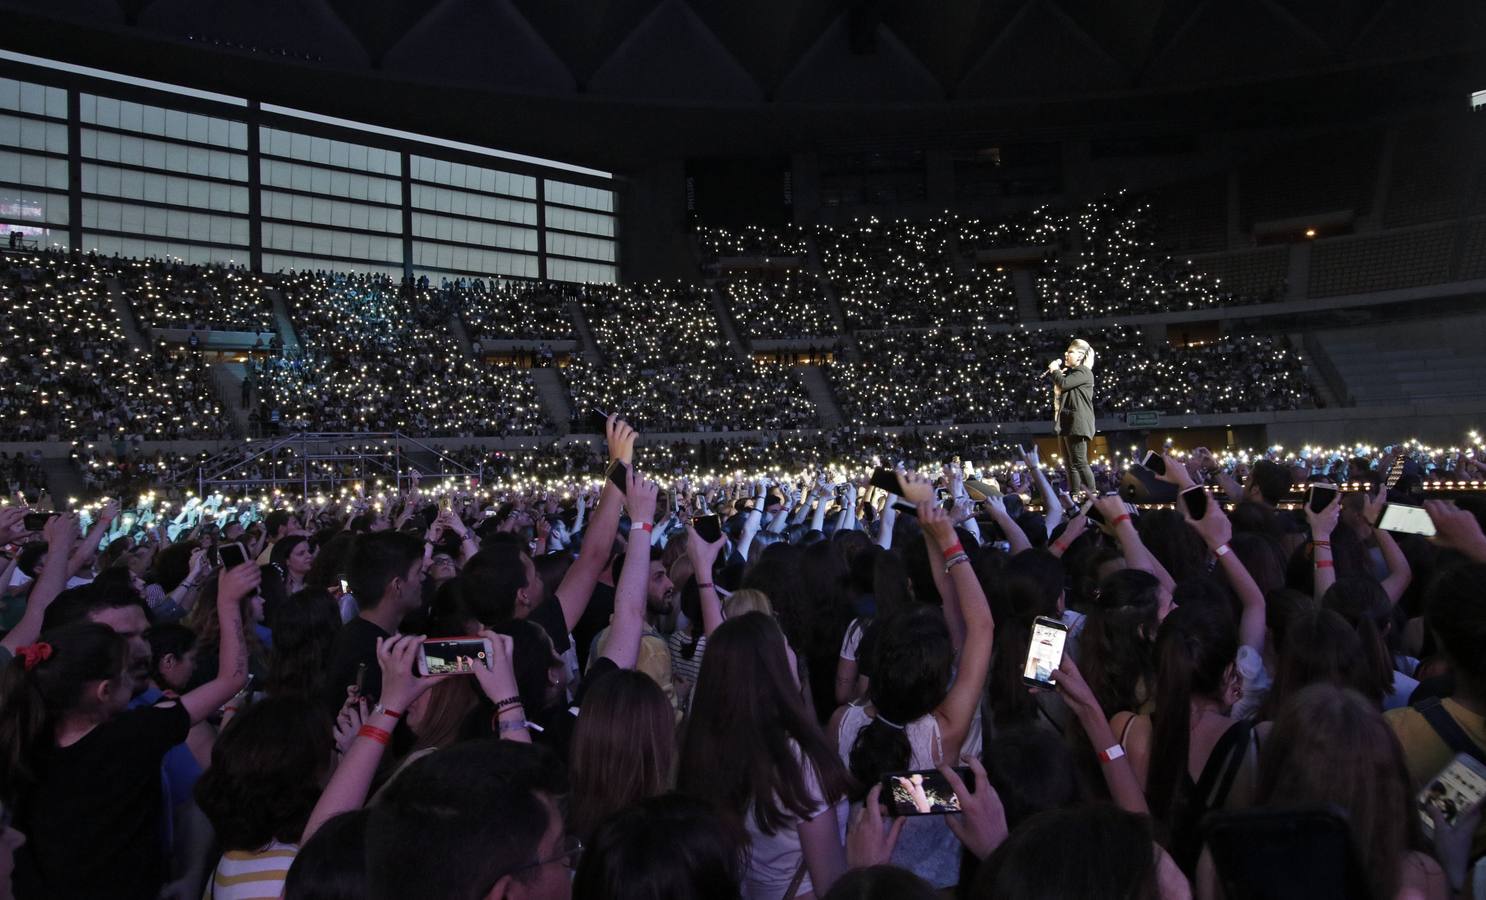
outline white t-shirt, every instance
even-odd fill
[[[852,620],[845,634],[839,655],[841,659],[855,662],[863,636],[868,625],[861,617]]]
[[[772,835],[763,833],[759,827],[751,805],[745,814],[745,825],[750,841],[748,863],[743,886],[744,900],[781,900],[804,859],[797,827],[802,820],[794,817]],[[807,790],[811,798],[811,814],[803,821],[809,821],[822,814],[835,814],[839,833],[844,846],[844,828],[848,806],[844,798],[833,807],[826,803],[814,766],[802,762]],[[807,868],[795,895],[812,893],[814,889]],[[791,745],[796,759],[800,759],[799,747]]]

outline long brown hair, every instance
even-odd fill
[[[1169,825],[1179,802],[1183,800],[1183,786],[1188,775],[1192,698],[1197,697],[1217,698],[1221,693],[1224,674],[1236,657],[1238,644],[1236,628],[1226,608],[1217,604],[1190,604],[1173,609],[1159,628],[1156,648],[1158,669],[1152,725],[1151,755],[1146,790],[1152,816]]]
[[[677,752],[675,715],[661,688],[647,675],[631,670],[619,670],[603,676],[588,689],[572,740],[570,775],[573,795],[567,824],[572,832],[587,841],[600,823],[611,814],[638,801],[665,793],[671,785]]]
[[[809,711],[792,676],[783,633],[773,619],[761,613],[749,613],[723,623],[710,638],[692,701],[691,715],[682,739],[678,786],[681,792],[709,802],[740,835],[745,830],[744,815],[751,806],[758,830],[770,835],[816,812],[821,798],[830,804],[844,795],[850,783],[843,766]]]
[[[1355,691],[1342,689],[1330,684],[1314,684],[1296,693],[1282,708],[1261,755],[1256,804],[1290,807],[1336,805],[1346,813],[1359,857],[1374,880],[1373,897],[1396,897],[1401,880],[1405,854],[1418,839],[1419,827],[1412,806],[1410,783],[1403,753],[1396,736],[1374,704]]]

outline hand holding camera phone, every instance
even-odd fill
[[[229,542],[218,546],[216,552],[222,568],[231,569],[248,562],[246,549],[238,542]]]
[[[472,636],[424,640],[420,645],[417,657],[417,671],[422,676],[460,674],[473,674],[477,665],[490,669],[493,652],[489,639]]]
[[[1438,775],[1431,779],[1417,797],[1417,807],[1426,836],[1432,837],[1435,827],[1431,811],[1437,811],[1447,827],[1453,828],[1461,818],[1470,814],[1486,800],[1486,765],[1468,754],[1460,753],[1455,756]]]
[[[934,769],[927,769],[883,774],[881,796],[891,816],[906,817],[928,815],[957,814],[963,811],[963,802],[943,774]],[[967,767],[956,767],[954,771],[963,782],[968,791],[975,791],[974,773]]]
[[[1313,482],[1308,485],[1307,494],[1307,506],[1312,513],[1321,514],[1339,497],[1339,491],[1336,486],[1325,482]]]
[[[1055,688],[1054,673],[1061,664],[1068,631],[1068,627],[1060,621],[1046,617],[1037,617],[1034,621],[1029,649],[1023,672],[1022,680],[1028,687]]]
[[[1433,538],[1436,534],[1436,527],[1425,508],[1409,505],[1388,503],[1375,526],[1380,529],[1391,532],[1414,534]]]

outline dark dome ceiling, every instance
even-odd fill
[[[898,108],[941,113],[1039,102],[1152,96],[1210,88],[1353,73],[1408,62],[1477,55],[1486,43],[1486,3],[1475,0],[40,0],[0,0],[0,43],[35,53],[72,46],[74,62],[116,53],[140,67],[169,66],[147,47],[200,48],[244,63],[266,61],[322,77],[351,76],[511,98],[548,100],[655,109],[723,109],[738,113]],[[228,78],[234,65],[204,67],[208,77]]]

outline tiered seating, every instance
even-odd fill
[[[4,346],[0,369],[0,438],[27,441],[128,436],[155,439],[216,438],[230,433],[230,425],[217,402],[209,369],[196,354],[139,351],[129,346],[108,298],[100,264],[90,257],[74,263],[56,254],[0,260],[0,331]]]
[[[567,369],[575,418],[588,422],[597,413],[622,413],[647,431],[713,431],[811,426],[816,414],[803,386],[785,369],[735,358],[723,339],[710,305],[698,288],[653,286],[593,289],[585,299],[585,313],[605,360],[599,365],[579,360]]]
[[[1059,358],[1069,338],[1066,334],[1040,331],[1000,333],[970,331],[956,333],[902,333],[877,335],[862,339],[863,363],[830,366],[830,376],[847,420],[864,425],[945,425],[978,422],[1033,421],[1050,416],[1050,386],[1042,374],[1051,360]],[[1135,329],[1114,327],[1081,335],[1097,349],[1095,407],[1099,415],[1135,410],[1152,410],[1175,414],[1217,413],[1256,409],[1295,409],[1314,402],[1296,354],[1274,339],[1258,337],[1228,339],[1211,345],[1179,349],[1146,347]]]
[[[567,305],[583,291],[579,286],[542,282],[495,281],[488,284],[476,281],[472,283],[449,284],[440,288],[441,302],[457,310],[471,339],[511,341],[573,340],[575,329]]]
[[[738,229],[704,227],[698,231],[698,244],[704,263],[713,263],[723,259],[748,258],[752,259],[773,258],[803,258],[808,255],[808,234],[801,228],[792,225],[781,228],[768,228],[760,226],[749,226]]]
[[[1454,225],[1442,224],[1376,234],[1341,237],[1316,241],[1313,249],[1310,276],[1310,296],[1317,297],[1355,294],[1439,283],[1448,280],[1450,251]]]
[[[272,301],[264,292],[264,279],[240,267],[190,265],[168,260],[148,260],[123,262],[115,269],[120,285],[142,326],[158,328],[266,332],[274,330]]]
[[[742,333],[748,338],[765,339],[803,338],[835,334],[837,329],[830,310],[824,286],[818,276],[805,270],[794,269],[786,271],[739,272],[720,282],[719,287]]]
[[[322,430],[399,430],[428,435],[496,435],[537,433],[548,428],[529,375],[513,369],[495,368],[472,361],[444,327],[450,311],[432,288],[414,289],[379,276],[301,274],[287,278],[283,286],[304,351],[303,358],[270,360],[260,372],[260,395],[266,396],[266,420],[277,410],[282,427],[310,427]]]

